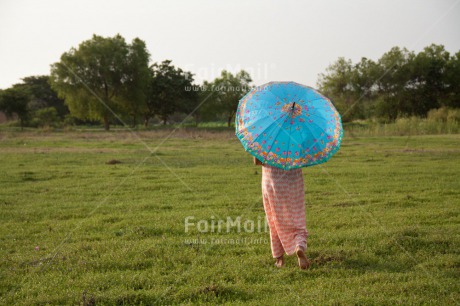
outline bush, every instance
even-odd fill
[[[39,109],[34,113],[34,117],[31,121],[31,126],[36,127],[57,127],[59,124],[59,119],[57,111],[54,107],[50,107],[46,108]]]
[[[72,126],[76,125],[77,121],[76,123],[76,118],[69,114],[65,115],[63,122],[64,126],[69,127],[67,126]]]
[[[460,133],[460,110],[456,109],[443,109],[430,111],[428,118],[420,118],[415,116],[409,117],[398,117],[393,123],[383,123],[378,120],[356,121],[344,124],[345,131],[351,136],[392,136],[415,135],[442,134],[455,134]]]
[[[448,113],[448,108],[442,107],[438,109],[433,109],[429,111],[427,115],[427,119],[433,121],[440,121],[445,122],[447,121]]]
[[[433,109],[428,112],[428,117],[427,115],[428,120],[436,121],[449,122],[460,122],[460,109],[452,108],[442,107],[438,109]]]
[[[450,122],[460,122],[460,109],[449,109],[447,117],[447,121]]]

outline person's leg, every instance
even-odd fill
[[[302,221],[298,220],[297,223],[297,229],[295,230],[294,239],[296,247],[301,249],[305,252],[307,248],[307,242],[308,232],[306,229],[305,222],[305,218],[303,217]]]
[[[273,257],[274,258],[279,258],[284,255],[284,251],[285,252],[277,232],[274,220],[273,211],[271,205],[270,196],[268,193],[264,193],[263,196],[263,200],[264,208],[269,227],[270,233],[271,249]]]
[[[283,255],[281,256],[276,259],[275,266],[279,268],[284,266],[285,260],[284,262],[284,257]]]
[[[273,208],[273,214],[277,216],[276,224],[278,229],[278,234],[286,252],[289,255],[296,254],[298,258],[299,266],[302,270],[308,268],[310,264],[305,254],[307,243],[307,238],[308,234],[306,227],[304,189],[304,183],[301,170],[289,172],[284,176],[281,176],[275,189],[276,204]]]
[[[309,268],[310,264],[310,262],[306,256],[305,253],[304,249],[301,248],[303,247],[297,246],[295,252],[298,258],[298,262],[299,266],[301,269],[305,269]]]
[[[305,254],[307,247],[307,241],[308,233],[306,227],[305,208],[304,189],[304,185],[303,176],[300,176],[298,182],[297,188],[297,192],[292,203],[292,208],[294,212],[293,224],[294,230],[295,254],[297,255],[299,267],[302,269],[306,269],[311,265]]]
[[[297,245],[305,251],[307,234],[305,222],[305,209],[304,194],[303,179],[302,172],[286,171],[278,176],[275,184],[273,193],[271,197],[271,214],[276,217],[274,222],[277,229],[278,237],[284,248],[285,252],[289,255],[295,254]]]
[[[278,258],[284,255],[285,252],[281,242],[276,232],[276,228],[275,230],[270,229],[271,248],[272,252],[273,258]]]

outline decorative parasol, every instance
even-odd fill
[[[293,82],[271,82],[253,89],[240,100],[236,116],[236,134],[246,150],[262,162],[285,170],[316,165],[326,162],[338,151],[343,135],[343,130],[340,115],[330,100],[312,88]]]

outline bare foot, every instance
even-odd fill
[[[283,267],[284,265],[284,257],[283,255],[277,258],[276,259],[275,266],[279,268]]]
[[[307,258],[304,252],[301,248],[297,247],[296,250],[296,254],[298,258],[298,263],[300,268],[303,269],[308,269],[310,265],[310,261]]]

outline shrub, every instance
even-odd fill
[[[56,109],[53,107],[50,107],[46,108],[38,109],[34,114],[34,116],[31,122],[31,125],[35,127],[54,127],[58,126],[59,120],[58,114]]]
[[[442,109],[430,111],[428,118],[420,118],[415,116],[409,117],[399,117],[392,123],[383,123],[378,120],[356,121],[344,124],[344,128],[347,134],[353,137],[356,136],[392,136],[442,134],[455,134],[460,132],[460,109]]]
[[[460,122],[460,109],[449,109],[447,117],[447,121],[450,122]]]
[[[430,110],[427,115],[427,119],[429,120],[436,121],[441,121],[445,122],[447,121],[448,111],[449,111],[448,108],[444,107],[440,107],[442,108],[434,109]]]

